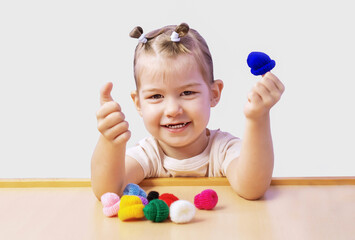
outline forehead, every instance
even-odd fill
[[[166,57],[145,55],[141,56],[137,62],[136,67],[136,71],[138,79],[138,84],[140,88],[147,85],[157,85],[161,84],[168,85],[172,84],[177,85],[193,81],[197,82],[204,81],[203,77],[199,69],[199,66],[196,62],[193,56],[188,54],[184,54],[171,58]]]

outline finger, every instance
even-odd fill
[[[255,91],[250,91],[248,95],[248,101],[252,103],[258,103],[262,101],[262,99],[260,95]]]
[[[280,99],[283,92],[283,90],[280,90],[277,86],[275,82],[276,81],[280,81],[276,78],[272,79],[267,77],[263,79],[262,82],[264,85],[269,91],[270,92],[270,96],[268,96],[266,104],[269,106],[271,106],[276,103]]]
[[[272,76],[276,76],[272,73],[270,72],[272,71],[270,71],[265,73],[261,76],[263,77],[267,76],[271,77]]]
[[[96,115],[97,119],[105,118],[108,115],[113,112],[117,112],[121,111],[121,107],[120,106],[117,102],[111,101],[103,104],[97,112]]]
[[[106,83],[101,89],[100,92],[100,104],[102,105],[107,102],[113,101],[113,99],[111,95],[111,91],[113,87],[113,83],[111,82]]]
[[[269,96],[270,96],[270,92],[269,91],[265,86],[263,83],[259,82],[257,82],[254,88],[255,92],[260,96],[263,101]]]
[[[120,144],[128,142],[128,140],[129,140],[131,136],[131,132],[129,130],[125,132],[120,135],[114,139],[114,143],[116,144]]]
[[[264,77],[261,81],[261,82],[267,89],[272,95],[277,94],[279,93],[279,89],[278,88],[273,80],[267,77]]]
[[[266,85],[259,83],[261,84],[257,84],[256,88],[256,92],[261,96],[264,106],[271,108],[279,99],[281,94],[279,94],[279,92],[270,93],[266,87],[264,86]]]
[[[280,92],[283,93],[285,89],[284,85],[283,84],[276,75],[275,75],[270,72],[266,73],[265,75],[262,75],[267,77],[267,78],[272,80],[272,81]]]
[[[285,89],[285,87],[283,83],[276,77],[274,80],[274,82],[277,87],[281,93],[283,93]]]
[[[98,121],[98,129],[101,133],[105,134],[107,130],[122,122],[125,118],[124,114],[121,112],[113,112],[106,117],[100,121]]]
[[[107,130],[105,133],[105,137],[106,137],[111,140],[113,140],[115,139],[127,131],[128,131],[129,127],[129,125],[127,121],[124,121],[120,123]]]
[[[268,75],[273,75],[270,70],[269,72],[267,72],[263,74],[262,73],[262,78],[263,78]]]

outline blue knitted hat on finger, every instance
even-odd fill
[[[262,75],[268,72],[274,68],[276,64],[277,63],[273,60],[266,54],[262,52],[252,52],[248,55],[247,62],[248,65],[251,69],[251,73],[254,75]]]

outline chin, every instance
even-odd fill
[[[192,138],[189,138],[185,140],[178,137],[176,139],[168,138],[163,138],[159,137],[161,138],[156,138],[161,142],[162,142],[167,145],[171,147],[180,148],[185,147],[191,144],[192,143],[191,140],[187,140]]]
[[[170,141],[172,140],[168,141],[170,140],[159,139],[159,141],[172,147],[179,148],[184,147],[188,145],[189,144],[184,141],[178,140],[180,141]]]

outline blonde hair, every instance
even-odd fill
[[[203,37],[195,30],[190,28],[185,22],[177,26],[173,25],[166,26],[143,35],[143,29],[137,25],[130,33],[130,37],[137,38],[145,37],[146,41],[140,41],[135,49],[134,62],[134,75],[137,89],[139,85],[139,76],[137,69],[137,63],[140,56],[145,55],[160,56],[169,58],[173,58],[184,54],[188,54],[192,55],[197,63],[206,83],[213,83],[214,79],[213,74],[213,61],[207,44]],[[178,34],[180,41],[176,42],[172,41],[170,37],[174,31]]]

